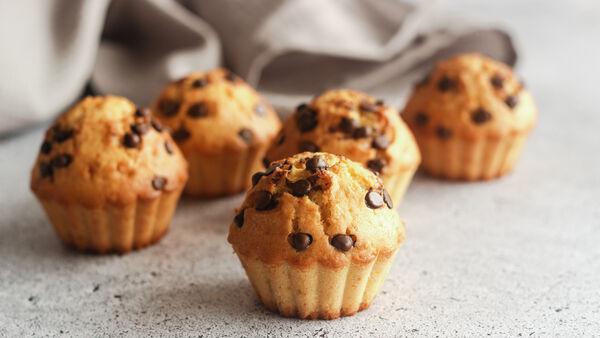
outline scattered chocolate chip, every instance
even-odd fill
[[[447,139],[451,137],[452,135],[452,130],[449,129],[441,126],[437,128],[436,131],[437,136],[441,139]]]
[[[242,209],[236,214],[233,220],[235,225],[239,228],[240,228],[243,226],[244,222],[244,209]]]
[[[448,77],[444,75],[438,82],[438,89],[443,92],[447,91],[456,87],[456,82]]]
[[[254,106],[254,112],[259,116],[265,116],[267,112],[267,110],[264,104],[259,103]]]
[[[374,172],[379,173],[381,173],[386,164],[385,160],[379,158],[375,158],[377,159],[374,159],[367,161],[367,168],[368,168]]]
[[[305,233],[301,233],[297,232],[299,233],[294,233],[289,235],[288,240],[290,244],[295,250],[299,251],[303,251],[307,249],[312,243],[312,236],[309,234]]]
[[[372,128],[369,126],[362,126],[355,129],[354,130],[352,134],[352,137],[356,139],[364,138],[369,137],[372,133]]]
[[[167,180],[165,177],[157,176],[155,176],[152,180],[152,187],[156,190],[161,190],[166,186]]]
[[[54,168],[62,168],[66,167],[70,165],[72,161],[72,156],[69,154],[58,154],[60,155],[56,155],[52,160],[51,163]]]
[[[149,127],[147,124],[143,123],[136,123],[131,125],[131,130],[132,132],[141,136],[149,131]]]
[[[207,81],[201,78],[194,80],[191,84],[192,87],[195,88],[201,88],[207,85]]]
[[[176,130],[172,133],[172,135],[173,139],[177,142],[181,142],[187,140],[191,135],[189,131],[183,126],[181,126]]]
[[[94,292],[96,292],[100,289],[100,285],[98,284],[97,284],[95,285],[94,286],[92,291]]]
[[[490,82],[492,86],[496,89],[502,89],[504,81],[502,77],[500,75],[496,74],[490,78]]]
[[[310,170],[311,172],[315,172],[319,170],[326,170],[328,167],[327,162],[321,157],[317,155],[312,157],[306,161],[306,169]]]
[[[53,176],[53,168],[51,164],[45,162],[41,162],[40,165],[40,174],[42,178],[49,177]]]
[[[204,103],[200,102],[201,103],[196,103],[192,105],[188,108],[187,115],[193,118],[199,118],[208,116],[208,108]]]
[[[383,189],[383,199],[385,203],[389,209],[393,209],[393,201],[387,190]]]
[[[359,104],[359,109],[363,112],[374,112],[378,110],[379,108],[377,105],[367,100],[362,100]]]
[[[262,159],[263,166],[266,168],[268,168],[271,162],[272,161],[268,160],[266,157]]]
[[[299,148],[300,152],[308,151],[309,152],[318,152],[320,149],[317,145],[310,141],[304,140],[303,140],[299,142]]]
[[[365,196],[365,201],[367,206],[372,209],[376,209],[382,207],[384,203],[384,200],[382,195],[378,192],[371,189],[372,190],[369,190]]]
[[[296,197],[301,197],[306,195],[310,192],[311,188],[311,184],[308,180],[304,179],[302,179],[295,182],[290,182],[289,181],[288,186],[291,190],[292,195]]]
[[[137,117],[141,117],[145,118],[150,116],[151,114],[151,113],[150,109],[146,108],[136,108],[134,115]]]
[[[347,117],[342,117],[338,125],[338,129],[344,133],[349,134],[353,133],[354,130],[359,127],[359,123],[357,120]]]
[[[141,139],[139,135],[134,133],[128,133],[124,135],[123,140],[123,145],[128,148],[133,148],[137,147],[140,143]]]
[[[338,250],[341,251],[345,252],[351,250],[354,245],[354,241],[352,237],[348,235],[342,234],[337,234],[330,240],[330,244]]]
[[[164,129],[162,124],[156,120],[151,120],[151,124],[154,129],[158,132],[162,132],[163,130]]]
[[[518,99],[516,96],[510,95],[506,97],[505,102],[505,103],[508,107],[512,109],[513,108],[518,104]]]
[[[239,136],[245,143],[250,144],[252,143],[254,136],[253,132],[250,129],[246,128],[242,128],[238,133]]]
[[[274,209],[277,205],[277,200],[276,200],[271,192],[263,190],[255,192],[255,209],[259,211],[265,211]]]
[[[312,130],[316,127],[318,123],[317,112],[305,104],[302,104],[297,107],[296,120],[297,125],[298,129],[302,132],[307,132]]]
[[[251,178],[252,184],[252,186],[256,186],[262,177],[265,176],[265,173],[261,172],[257,172],[253,174]]]
[[[277,145],[280,145],[284,143],[285,139],[285,134],[283,133],[281,133],[277,139],[276,141]]]
[[[235,82],[239,77],[234,73],[231,71],[227,70],[225,75],[224,78],[229,81],[231,82]]]
[[[71,129],[59,130],[61,129],[55,129],[54,131],[53,140],[58,143],[61,143],[67,140],[73,136],[73,130]]]
[[[482,108],[477,108],[471,115],[471,119],[473,123],[478,124],[482,124],[490,120],[491,120],[492,116],[488,111]]]
[[[424,112],[420,111],[419,113],[418,111],[415,117],[415,121],[416,125],[421,126],[423,126],[427,124],[429,120],[429,119],[428,115]]]
[[[172,144],[170,142],[166,141],[165,140],[164,145],[165,149],[168,154],[173,154],[174,150]]]
[[[384,135],[379,135],[375,137],[372,142],[372,147],[376,149],[380,149],[382,150],[387,148],[388,146],[389,148],[390,143],[389,139]]]
[[[411,42],[411,45],[415,47],[418,46],[422,45],[426,40],[428,38],[423,34],[420,33],[416,35]]]
[[[52,144],[50,142],[46,141],[44,141],[41,146],[40,151],[44,154],[49,154],[52,150]]]
[[[167,117],[171,117],[177,114],[179,110],[180,104],[179,102],[173,100],[165,99],[159,102],[159,110],[161,114]]]

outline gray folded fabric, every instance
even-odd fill
[[[0,3],[0,43],[3,47],[0,60],[0,110],[4,123],[0,125],[0,135],[53,117],[77,99],[90,78],[93,90],[99,93],[125,95],[141,105],[147,105],[167,81],[178,78],[189,72],[225,65],[254,85],[282,112],[328,88],[343,87],[363,90],[396,104],[401,102],[409,85],[429,68],[433,61],[459,52],[478,51],[512,65],[516,60],[515,48],[508,34],[492,27],[468,25],[461,20],[444,15],[443,6],[436,8],[436,2],[425,1],[413,2],[393,0],[268,0],[254,1],[232,0],[191,0],[178,2],[171,0],[45,0],[22,0]]]

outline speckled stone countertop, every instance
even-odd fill
[[[600,334],[600,113],[598,106],[600,7],[597,2],[516,1],[491,3],[472,0],[459,2],[453,10],[465,15],[503,23],[518,35],[522,54],[520,69],[540,107],[540,120],[514,173],[499,180],[482,183],[449,183],[418,175],[399,210],[407,225],[407,239],[380,294],[369,309],[351,317],[333,321],[304,321],[281,318],[264,310],[257,301],[241,267],[226,240],[227,226],[242,196],[210,201],[184,200],[179,207],[170,233],[157,245],[128,255],[97,256],[77,254],[62,247],[28,188],[29,171],[41,139],[42,127],[0,143],[0,336],[117,336],[165,335],[174,336],[329,336],[576,336]]]

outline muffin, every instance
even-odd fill
[[[201,72],[193,73],[182,79],[167,85],[153,106],[153,112],[160,121],[171,129],[173,138],[178,144],[189,164],[190,177],[184,192],[199,197],[214,197],[232,194],[246,190],[250,185],[250,178],[253,172],[261,169],[262,158],[268,146],[280,127],[280,121],[275,111],[255,90],[234,74],[224,69],[217,69],[205,73]]]
[[[537,110],[531,96],[508,66],[478,54],[466,54],[438,63],[432,73],[416,86],[402,114],[415,135],[423,157],[422,168],[433,176],[451,179],[470,180],[484,180],[502,176],[513,168],[521,152],[524,142],[535,123],[537,115]]]
[[[102,253],[111,252],[125,252],[146,246],[160,239],[167,231],[179,197],[187,179],[187,165],[183,156],[169,135],[158,122],[151,119],[149,110],[137,108],[130,100],[116,96],[87,97],[57,119],[52,127],[47,130],[42,145],[31,174],[31,189],[37,197],[62,241],[78,250]]]
[[[332,319],[353,314],[368,307],[385,279],[398,249],[405,236],[403,224],[393,207],[392,199],[377,176],[359,164],[340,156],[326,153],[305,152],[273,163],[265,172],[256,173],[253,177],[254,187],[248,191],[245,200],[230,225],[228,238],[260,300],[268,309],[287,317]]]
[[[299,105],[293,115],[285,121],[282,130],[267,152],[267,160],[279,160],[300,152],[307,151],[315,152],[319,151],[346,156],[380,175],[394,202],[399,203],[420,162],[420,154],[412,133],[399,116],[396,110],[387,106],[383,102],[361,92],[350,90],[329,90],[313,99],[312,103]]]

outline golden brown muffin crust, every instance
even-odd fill
[[[459,137],[466,139],[488,138],[497,139],[505,135],[530,131],[536,121],[537,110],[530,95],[508,66],[478,54],[463,54],[437,64],[434,70],[421,83],[417,84],[403,112],[402,116],[417,135],[429,135],[444,139]]]
[[[171,191],[182,188],[187,179],[187,164],[181,153],[167,132],[163,130],[158,122],[151,119],[149,110],[139,109],[130,101],[122,97],[112,96],[103,97],[87,97],[57,119],[52,127],[47,130],[38,156],[31,174],[31,188],[38,196],[66,203],[78,202],[89,207],[98,207],[107,202],[117,204],[126,204],[138,198],[152,199],[158,196],[163,191]]]
[[[405,237],[403,224],[391,204],[391,199],[383,187],[381,180],[366,168],[343,157],[325,153],[314,153],[304,152],[287,159],[274,162],[264,173],[257,173],[253,179],[255,186],[249,190],[243,203],[230,227],[228,240],[238,254],[248,257],[255,257],[268,264],[275,264],[284,261],[297,266],[307,266],[317,262],[326,266],[341,267],[350,263],[369,264],[379,255],[388,256],[393,254]]]

